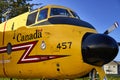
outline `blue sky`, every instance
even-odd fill
[[[76,12],[80,17],[83,20],[88,22],[94,26],[99,33],[102,33],[111,26],[112,26],[112,25],[116,20],[119,24],[120,25],[120,0],[33,0],[29,2],[32,3],[44,3],[41,6],[48,5],[48,4],[52,4],[64,6],[70,8]],[[120,26],[118,28],[109,34],[112,37],[117,41],[120,42]],[[117,57],[116,56],[115,60],[120,61],[120,50],[119,53]],[[34,6],[34,8],[36,8],[41,7],[39,6]]]

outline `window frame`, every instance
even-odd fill
[[[80,18],[77,13],[71,10],[70,11],[70,12],[74,18],[80,19]]]

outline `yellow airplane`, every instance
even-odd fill
[[[4,22],[0,24],[0,77],[15,78],[33,78],[54,79],[72,79],[74,78],[86,76],[87,74],[91,73],[91,79],[95,78],[96,71],[97,71],[99,75],[101,80],[105,79],[106,76],[103,69],[102,68],[103,65],[111,61],[117,56],[118,50],[118,44],[114,39],[107,35],[107,34],[113,30],[109,29],[103,34],[101,34],[97,33],[96,29],[90,24],[80,19],[78,15],[72,10],[68,8],[62,6],[52,5],[47,5],[33,11],[25,13],[11,19],[7,20]],[[111,27],[116,27],[119,25],[116,23]]]

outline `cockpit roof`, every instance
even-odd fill
[[[75,12],[71,9],[63,6],[57,5],[44,5],[46,6],[41,6],[41,7],[36,9],[33,11],[30,12],[32,13],[36,11],[39,11],[43,9],[50,8],[59,8],[64,9]]]
[[[68,17],[72,18],[81,19],[79,17],[75,12],[68,8],[63,6],[53,5],[46,5],[48,6],[43,6],[35,10],[30,12],[28,16],[27,23],[27,25],[29,25],[33,24],[37,22],[41,22],[50,19],[48,18],[57,17]]]
[[[79,16],[72,10],[69,8],[63,6],[55,5],[46,5],[48,6],[43,6],[39,8],[38,9],[31,12],[28,16],[26,25],[29,26],[41,25],[45,24],[43,25],[48,25],[48,23],[51,24],[66,24],[73,25],[82,26],[94,29],[94,28],[93,26],[89,24],[84,21],[80,20]]]
[[[47,6],[43,6],[39,8],[38,7],[38,11],[39,9],[50,8],[62,8],[71,10],[71,9],[63,6],[57,5],[45,5]]]

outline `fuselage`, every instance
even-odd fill
[[[74,76],[84,75],[89,72],[93,67],[83,62],[82,58],[81,49],[81,42],[82,38],[85,33],[85,31],[89,30],[89,32],[95,32],[95,30],[91,29],[86,29],[81,27],[70,25],[46,25],[48,26],[29,27],[31,28],[22,27],[16,30],[15,34],[14,35],[14,31],[9,31],[5,33],[5,39],[4,44],[5,46],[0,48],[0,72],[2,72],[2,74],[0,73],[1,76],[8,77],[14,77],[37,78],[41,77],[51,78],[61,78],[61,75],[64,79],[64,77],[68,78]],[[11,48],[12,48],[11,52],[8,54],[6,49],[7,49],[9,42],[11,45],[10,49]],[[42,47],[42,43],[44,43],[43,45]],[[9,39],[8,37],[9,35]],[[84,69],[83,67],[84,65]]]
[[[83,39],[86,33],[97,33],[94,27],[88,23],[79,19],[79,17],[73,13],[73,11],[68,8],[67,8],[60,6],[55,6],[51,5],[49,6],[43,7],[30,13],[28,12],[12,19],[5,22],[0,25],[0,54],[0,77],[4,77],[25,78],[52,78],[56,79],[63,78],[70,78],[81,77],[89,73],[94,67],[95,66],[85,63],[83,59],[82,48],[82,43],[84,39]],[[59,14],[55,13],[57,10],[64,13]]]

